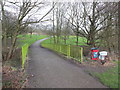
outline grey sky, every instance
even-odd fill
[[[54,1],[59,2],[60,0],[45,0],[48,4],[46,5],[42,5],[45,7],[43,7],[31,17],[33,20],[39,19],[49,11],[52,6],[53,5],[49,5],[53,3],[51,2]],[[10,3],[6,2],[6,6],[7,5],[11,7],[5,7],[6,9],[7,10],[14,13],[19,13],[17,12],[19,11],[15,5],[14,7],[12,3],[12,7]],[[83,1],[83,0],[62,0],[60,1],[63,2],[76,2],[74,1],[79,2]],[[46,16],[43,20],[43,21],[48,19],[52,18],[52,12]],[[52,24],[52,22],[50,21],[46,21],[41,23],[44,25]],[[21,0],[5,0],[8,1],[15,2],[19,2],[19,3],[23,1]],[[103,0],[105,1],[109,1],[107,2],[112,1],[120,1],[118,0]],[[36,10],[37,9],[33,9],[30,14],[35,12]],[[36,0],[30,0],[33,2],[38,1]],[[88,2],[88,0],[84,0],[84,1],[84,2]],[[89,0],[89,2],[92,2],[94,0]],[[37,0],[39,1],[39,2],[44,0]],[[102,0],[98,0],[101,1],[102,3]]]
[[[39,9],[39,11],[36,12],[37,8],[34,9],[26,16],[26,18],[33,13],[35,14],[31,17],[32,19],[36,20],[36,19],[39,19],[43,16],[51,9],[52,6],[50,5],[51,3],[50,2],[46,2],[45,5],[41,5],[42,7],[41,9]],[[19,13],[19,8],[16,6],[12,4],[7,2],[7,1],[10,1],[10,2],[19,2],[20,3],[22,0],[7,0],[5,4],[7,5],[5,8],[7,11],[12,12],[12,13],[17,14]],[[44,18],[43,21],[50,18],[51,17],[51,14],[49,14]],[[47,21],[46,22],[43,22],[43,24],[50,24],[50,22]],[[32,0],[33,2],[34,0]],[[40,0],[38,0],[40,2]],[[18,16],[18,15],[15,15]],[[35,0],[36,1],[36,0]]]

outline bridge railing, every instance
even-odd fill
[[[72,58],[80,62],[81,64],[83,61],[83,48],[78,46],[72,45],[68,45],[58,44],[54,44],[42,43],[42,46],[46,48],[50,49],[59,53],[61,53],[67,56],[68,57]]]
[[[24,44],[22,47],[22,68],[24,69],[25,62],[27,57],[28,49],[29,45],[28,44]]]

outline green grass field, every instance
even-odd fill
[[[99,78],[100,81],[105,85],[111,88],[118,88],[119,84],[118,86],[119,82],[118,75],[119,70],[118,72],[119,68],[118,70],[118,65],[114,67],[103,73],[94,73],[94,75],[98,78]]]
[[[66,44],[69,45],[76,45],[76,37],[74,36],[70,36],[69,39],[66,40]],[[79,40],[78,45],[81,45],[86,46],[86,42],[87,42],[86,38],[82,37],[79,37]],[[49,43],[54,44],[54,39],[52,38],[49,39],[44,41],[41,43],[46,43],[51,44]],[[60,39],[60,44],[64,44],[64,40],[62,39]]]

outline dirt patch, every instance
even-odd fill
[[[101,73],[102,73],[115,66],[116,64],[111,62],[107,62],[103,65],[102,65],[96,61],[89,63],[85,63],[81,64],[85,67],[83,69],[88,72],[91,73],[96,73],[94,72]]]
[[[25,81],[25,75],[24,74],[25,72],[21,70],[16,70],[12,67],[8,66],[4,66],[3,69],[3,74],[2,79],[3,77],[3,83],[2,81],[3,85],[3,88],[19,88],[23,87],[24,83],[28,82],[27,81],[26,79]]]
[[[3,62],[2,71],[2,78],[3,88],[20,88],[24,87],[24,86],[27,81],[25,71],[21,69],[21,49],[17,49],[15,52],[15,54],[14,54],[12,59],[7,61],[5,61]]]

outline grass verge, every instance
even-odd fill
[[[93,73],[100,81],[102,83],[107,86],[111,88],[118,88],[118,82],[119,84],[118,77],[118,65],[110,69],[105,72],[101,73]]]
[[[74,36],[69,36],[69,37],[66,41],[66,45],[76,45],[76,37]],[[86,42],[88,41],[83,37],[79,37],[78,45],[87,46]],[[42,42],[43,43],[54,44],[54,40],[55,39],[51,38],[49,39],[48,39]],[[62,38],[59,40],[59,44],[61,44],[65,45],[65,43],[63,39]]]

